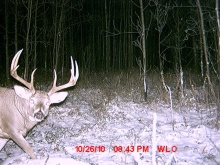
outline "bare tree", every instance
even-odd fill
[[[24,77],[26,80],[29,75],[29,71],[28,73],[29,67],[29,54],[31,50],[30,49],[30,34],[31,26],[32,16],[32,12],[33,8],[32,1],[28,1],[28,3],[26,7],[27,11],[26,26],[26,32],[25,47],[26,54],[25,61],[25,68]]]
[[[161,80],[164,87],[166,90],[166,87],[164,77],[164,62],[165,56],[164,58],[164,53],[166,49],[162,50],[161,48],[162,44],[166,41],[166,38],[171,34],[169,33],[166,37],[162,38],[161,36],[164,28],[167,22],[168,15],[168,11],[170,10],[169,2],[164,5],[160,4],[159,0],[154,0],[155,7],[156,7],[154,15],[154,17],[156,20],[156,29],[158,32],[158,47],[159,65],[161,77]]]
[[[215,11],[216,9],[216,14],[217,28],[218,42],[218,56],[217,60],[218,66],[218,74],[220,74],[220,18],[219,13],[220,15],[219,11],[220,13],[219,8],[219,0],[216,0],[216,6]]]
[[[106,56],[105,60],[106,64],[105,62],[105,68],[108,72],[108,70],[110,66],[110,38],[111,37],[107,36],[105,38],[105,58]],[[105,29],[106,31],[110,31],[110,7],[111,1],[107,0],[105,0]]]
[[[184,97],[183,86],[183,78],[184,76],[182,64],[182,52],[184,48],[185,44],[185,42],[188,38],[188,37],[185,33],[186,28],[184,18],[182,18],[180,14],[179,7],[176,7],[173,11],[173,24],[172,28],[174,32],[174,34],[172,38],[174,40],[174,44],[171,48],[173,47],[174,49],[175,54],[174,56],[175,68],[177,72],[178,75],[179,73],[179,77],[178,86],[180,90],[180,93],[181,97]]]
[[[36,68],[37,56],[37,43],[38,45],[37,40],[37,24],[38,10],[38,0],[36,0],[35,3],[35,8],[34,23],[34,37],[33,35],[34,39],[34,68]]]
[[[5,0],[5,36],[6,42],[5,40],[6,55],[6,74],[7,84],[10,76],[9,73],[9,40],[8,31],[9,33],[8,24],[8,12],[7,14],[8,10],[8,5],[7,0]]]
[[[17,27],[18,23],[18,0],[15,0],[15,4],[14,15],[14,38],[15,42],[14,40],[15,46],[15,53],[18,49],[18,31]]]
[[[210,61],[208,55],[208,49],[206,37],[206,32],[204,24],[203,12],[201,7],[200,0],[197,0],[196,3],[198,8],[200,20],[200,28],[202,37],[203,49],[205,58],[206,66],[206,77],[208,81],[209,86],[211,90],[211,92],[213,96],[215,101],[217,100],[216,97],[214,89],[211,81],[210,74],[210,70],[209,65]]]
[[[63,39],[65,36],[65,22],[66,14],[68,10],[64,7],[68,4],[69,0],[63,0],[61,1],[54,1],[54,5],[53,12],[54,15],[53,20],[53,28],[52,26],[53,34],[53,49],[52,58],[53,64],[52,64],[55,69],[57,69],[58,65],[62,67],[62,61],[63,59],[61,55],[65,55],[64,54],[62,47]]]
[[[142,41],[141,42],[141,47],[143,59],[143,68],[144,84],[144,97],[146,102],[147,98],[147,91],[148,87],[147,82],[146,64],[146,46],[145,42],[146,38],[146,35],[145,30],[146,32],[145,25],[144,14],[143,1],[141,0],[139,0],[140,6],[141,22],[141,35],[140,37]],[[149,27],[148,28],[149,30]]]
[[[215,7],[216,13],[217,28],[218,42],[218,53],[217,57],[218,71],[218,76],[220,73],[220,20],[219,11],[220,13],[219,8],[219,4],[220,6],[219,1],[220,0],[216,0],[216,9]],[[217,118],[217,122],[219,122],[220,120],[220,107],[219,98],[217,99],[218,103],[217,106],[218,104]],[[219,81],[219,87],[220,85],[220,79]],[[220,92],[220,90],[217,91]],[[219,94],[218,95],[219,97]]]
[[[200,34],[202,35],[203,49],[205,58],[206,66],[206,77],[208,81],[208,86],[210,90],[215,102],[217,105],[217,116],[216,127],[219,128],[220,113],[219,102],[216,96],[216,94],[213,86],[212,83],[210,76],[209,63],[210,63],[209,56],[207,41],[206,36],[206,30],[204,25],[204,21],[202,8],[200,2],[200,0],[196,0],[196,4],[198,8],[200,21],[200,28],[201,32]],[[219,28],[218,30],[218,35],[219,33]],[[216,6],[218,5],[217,3]],[[217,18],[218,20],[218,17]]]
[[[137,23],[132,22],[133,24],[133,28],[136,29],[136,30],[139,35],[135,41],[133,42],[135,46],[136,46],[141,50],[142,54],[142,60],[137,60],[137,62],[140,68],[140,72],[144,71],[143,72],[143,76],[144,90],[144,96],[145,102],[147,99],[147,92],[148,88],[147,79],[147,65],[146,48],[146,38],[147,40],[149,30],[151,25],[152,17],[151,15],[149,22],[146,23],[145,18],[144,12],[147,7],[150,4],[147,4],[144,8],[143,3],[143,1],[141,0],[139,0],[139,5],[138,5],[133,2],[134,5],[140,8],[140,17],[137,15],[138,20]],[[147,29],[146,27],[147,24]]]

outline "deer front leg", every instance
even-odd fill
[[[11,135],[11,139],[21,147],[32,159],[36,159],[36,157],[32,148],[28,142],[26,141],[22,135],[23,134],[18,133],[14,133],[12,134]]]
[[[5,145],[9,139],[6,139],[0,138],[0,152],[1,150]]]

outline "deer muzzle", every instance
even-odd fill
[[[44,119],[45,116],[44,113],[40,110],[34,114],[34,117],[35,119],[40,121]]]

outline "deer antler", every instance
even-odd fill
[[[73,64],[73,60],[71,56],[71,76],[69,82],[65,84],[60,86],[56,86],[57,78],[56,70],[54,70],[54,81],[53,86],[49,92],[48,91],[48,95],[51,95],[56,92],[61,90],[75,85],[79,76],[79,72],[77,63],[75,60]],[[74,64],[75,66],[76,71],[74,69]],[[75,75],[74,76],[74,71],[75,71]]]
[[[34,93],[35,91],[35,89],[33,84],[34,78],[34,74],[36,70],[35,68],[31,75],[31,81],[30,83],[26,81],[17,74],[17,70],[19,66],[18,64],[17,66],[19,58],[23,50],[22,48],[21,50],[16,53],[12,61],[11,66],[11,76],[20,82],[24,85]]]

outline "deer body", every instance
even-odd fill
[[[28,143],[24,138],[29,130],[35,125],[38,123],[35,121],[29,121],[27,117],[30,112],[28,112],[28,105],[26,100],[21,98],[15,94],[15,91],[11,89],[4,88],[0,88],[0,94],[1,92],[0,99],[2,100],[0,103],[0,149],[2,149],[7,141],[10,139],[12,139],[27,153],[33,158],[35,158],[34,152],[33,151],[31,147]],[[4,95],[2,94],[2,90],[6,94]]]
[[[29,130],[33,128],[36,124],[44,119],[48,114],[49,110],[49,106],[54,103],[59,103],[63,101],[67,97],[68,93],[66,92],[56,92],[58,91],[75,85],[79,75],[78,72],[78,67],[76,62],[76,76],[74,76],[73,62],[71,58],[72,69],[71,70],[71,77],[69,83],[61,86],[56,87],[56,71],[55,74],[55,78],[54,83],[52,89],[48,93],[43,91],[38,91],[34,89],[33,84],[33,78],[35,70],[32,73],[31,79],[31,83],[27,82],[17,75],[16,69],[18,68],[17,63],[22,50],[20,50],[15,56],[12,62],[11,67],[11,75],[16,79],[25,85],[26,87],[19,86],[15,85],[14,89],[2,88],[0,86],[0,151],[9,139],[11,139],[25,151],[32,158],[36,158],[33,150],[29,144],[24,138],[27,134]]]
[[[21,134],[24,136],[26,136],[27,131],[31,129],[37,122],[35,121],[29,121],[28,119],[28,115],[32,112],[29,112],[29,110],[28,101],[16,95],[15,91],[11,89],[4,88],[0,88],[0,101],[1,99],[0,106],[0,138],[10,138],[10,131],[15,130],[20,130],[18,131],[23,133]]]

